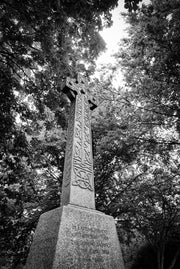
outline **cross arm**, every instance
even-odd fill
[[[90,96],[89,96],[88,100],[90,108],[90,110],[94,110],[97,106],[95,98],[94,98]]]
[[[66,94],[70,100],[71,101],[73,101],[74,100],[76,95],[77,95],[78,91],[76,80],[77,79],[75,79],[68,77],[67,77],[65,81],[64,88],[63,86],[62,92]]]
[[[76,78],[72,78],[68,77],[66,78],[64,86],[62,90],[68,97],[69,98],[71,102],[75,99],[76,95],[80,93],[81,94],[85,94],[87,97],[89,104],[91,110],[94,110],[97,106],[95,100],[95,98],[90,95],[88,89],[88,82],[87,78],[82,76],[83,75],[78,74]]]

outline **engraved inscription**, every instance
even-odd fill
[[[75,266],[78,266],[80,263],[82,268],[85,268],[87,264],[89,267],[88,268],[97,268],[97,263],[100,269],[102,269],[106,266],[107,269],[107,264],[110,259],[109,260],[110,254],[110,240],[107,229],[101,229],[93,227],[94,228],[75,224],[73,224],[71,228],[66,230],[66,236],[71,238],[73,239],[71,242],[71,246],[67,246],[72,250],[71,255],[69,255],[68,264],[72,266],[73,264],[74,268],[79,268]]]

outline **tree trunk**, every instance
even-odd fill
[[[169,267],[167,268],[169,269],[173,269],[174,266],[180,253],[180,247],[176,252],[172,261]]]
[[[164,269],[164,259],[165,245],[163,244],[157,251],[157,255],[158,269]]]

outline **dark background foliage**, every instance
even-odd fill
[[[123,40],[115,57],[116,65],[101,67],[102,79],[92,81],[92,93],[98,97],[100,103],[92,118],[96,203],[97,209],[115,217],[119,236],[122,243],[126,264],[132,263],[139,245],[146,240],[151,244],[158,258],[158,269],[162,268],[162,259],[168,252],[169,244],[173,244],[171,262],[165,259],[170,267],[176,255],[176,246],[179,242],[179,137],[179,68],[180,64],[179,43],[179,1],[152,1],[138,9],[139,1],[124,0],[125,6],[130,13],[123,15],[129,24],[129,37]],[[14,1],[2,0],[0,6],[0,119],[0,253],[0,268],[15,268],[25,262],[34,231],[40,214],[59,206],[60,202],[69,102],[61,91],[66,76],[74,76],[78,71],[89,78],[94,72],[96,67],[95,62],[100,52],[104,50],[106,45],[99,32],[103,28],[111,25],[111,10],[117,6],[117,0],[105,1],[58,1]],[[120,68],[124,73],[126,85],[115,90],[111,79],[116,76]],[[136,264],[142,261],[137,258]],[[103,72],[110,75],[104,77]],[[178,259],[174,265],[178,266]],[[102,87],[97,87],[98,82]]]

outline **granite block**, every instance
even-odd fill
[[[117,235],[114,219],[110,216],[108,216],[98,211],[71,205],[67,205],[56,209],[42,215],[39,222],[27,262],[25,269],[103,269],[124,269],[122,255]]]

